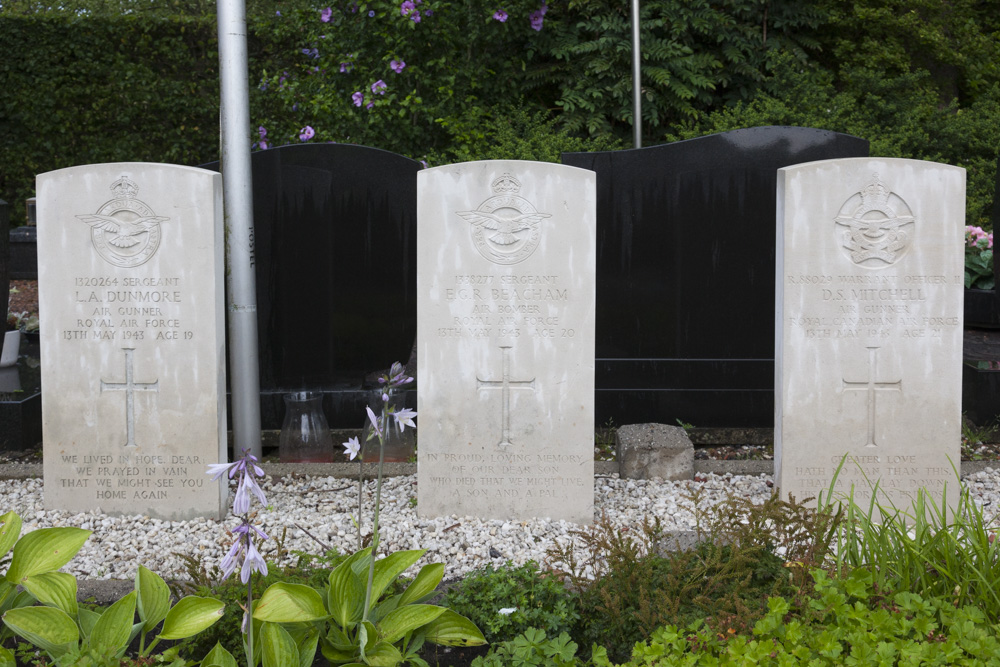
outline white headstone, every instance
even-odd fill
[[[162,164],[124,163],[79,166],[37,176],[39,281],[41,340],[45,507],[81,511],[100,509],[109,514],[142,514],[171,520],[223,514],[226,490],[206,475],[206,464],[226,461],[222,204],[221,175],[200,169]]]
[[[903,159],[859,158],[815,162],[779,169],[777,199],[775,422],[776,479],[782,493],[802,500],[826,491],[843,456],[848,455],[834,492],[847,494],[853,485],[856,500],[865,507],[875,482],[879,483],[878,503],[908,510],[921,487],[939,504],[946,486],[949,505],[954,505],[959,491],[963,329],[965,169],[942,164]]]
[[[590,171],[556,164],[512,161],[482,161],[440,167],[418,172],[418,410],[420,427],[418,453],[418,512],[423,516],[453,515],[509,519],[546,517],[589,524],[593,515],[594,353],[596,232],[595,219],[595,175]]]

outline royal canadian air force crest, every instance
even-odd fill
[[[109,187],[115,197],[101,206],[96,213],[75,216],[90,226],[92,242],[99,255],[109,263],[120,267],[129,268],[141,265],[150,259],[158,248],[161,237],[160,223],[168,221],[169,217],[157,216],[147,204],[136,198],[139,191],[138,185],[123,175]]]
[[[521,183],[509,173],[505,173],[492,182],[491,187],[495,194],[473,211],[460,211],[456,213],[470,223],[473,242],[481,255],[491,262],[503,265],[515,264],[528,258],[538,246],[541,236],[540,221],[552,216],[546,213],[539,213],[532,204],[519,195]]]
[[[878,174],[873,174],[868,183],[857,193],[848,199],[835,219],[838,226],[847,227],[842,233],[841,245],[854,264],[871,268],[881,268],[892,264],[905,254],[913,239],[915,220],[909,207],[903,199],[893,192],[879,179]]]

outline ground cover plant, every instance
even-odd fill
[[[530,561],[518,567],[509,562],[496,568],[489,565],[469,575],[447,591],[443,602],[448,607],[472,620],[490,643],[509,641],[531,628],[545,628],[550,635],[557,636],[571,631],[579,618],[576,600],[566,588],[562,580],[551,573],[539,570],[537,563]]]

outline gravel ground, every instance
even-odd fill
[[[187,579],[180,553],[194,557],[208,569],[220,561],[233,540],[226,529],[236,526],[235,519],[219,522],[205,519],[171,522],[140,516],[111,517],[94,512],[45,511],[42,506],[42,480],[0,480],[0,509],[17,511],[24,519],[24,532],[47,526],[70,525],[95,531],[65,570],[81,577],[100,579],[132,579],[140,562],[166,578]],[[580,526],[563,521],[536,520],[524,521],[480,520],[469,517],[418,518],[416,511],[416,476],[385,478],[382,493],[382,545],[389,551],[424,548],[429,551],[415,567],[431,562],[445,562],[447,579],[457,578],[492,561],[490,548],[500,553],[499,560],[544,562],[548,548],[566,541]],[[268,479],[262,485],[271,506],[257,515],[259,526],[274,538],[286,531],[285,550],[323,551],[319,543],[346,553],[356,548],[357,482],[330,477]],[[623,480],[614,475],[595,478],[595,515],[604,514],[624,531],[635,528],[645,516],[659,517],[668,531],[690,531],[695,525],[693,496],[697,493],[702,509],[733,493],[761,502],[771,494],[771,476],[741,476],[708,474],[695,481],[674,482]],[[1000,504],[1000,471],[988,470],[964,477],[977,502],[991,518]],[[369,532],[375,482],[365,482],[364,530]]]

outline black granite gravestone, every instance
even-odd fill
[[[416,173],[421,167],[418,162],[381,150],[344,144],[319,144],[281,147],[252,154],[253,197],[262,428],[280,428],[285,392],[307,390],[326,393],[324,405],[331,428],[359,428],[363,422],[367,400],[365,377],[388,367],[394,361],[408,361],[416,333]],[[217,162],[206,167],[219,170]]]
[[[772,427],[773,423],[774,291],[777,168],[805,162],[868,155],[868,141],[851,136],[808,128],[763,127],[729,132],[654,147],[613,152],[562,154],[563,163],[596,171],[598,241],[596,343],[596,417],[599,424],[611,418],[618,424],[683,421],[698,426]]]

